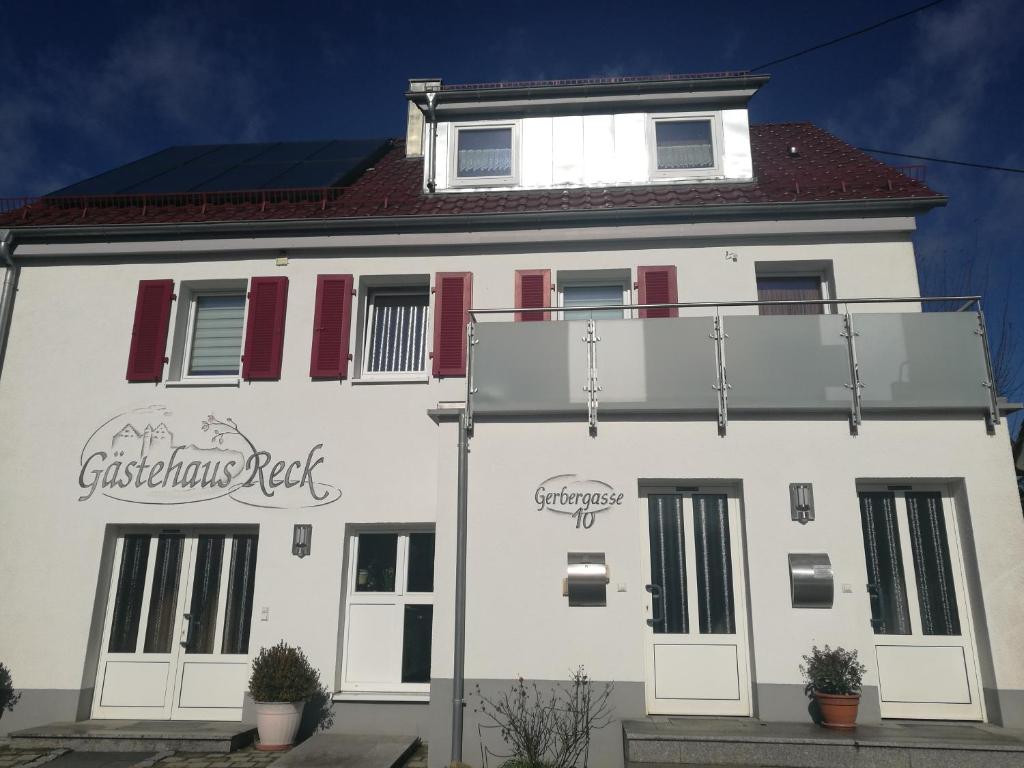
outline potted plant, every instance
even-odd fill
[[[840,647],[833,649],[826,645],[823,650],[814,645],[810,654],[802,656],[804,663],[799,667],[806,681],[805,693],[816,700],[820,710],[823,725],[828,728],[841,729],[852,729],[856,727],[857,712],[861,693],[863,676],[867,668],[858,661],[857,651],[848,651]]]
[[[0,661],[0,717],[2,717],[5,711],[13,711],[15,705],[20,698],[20,694],[15,692],[12,677],[8,668]]]
[[[259,742],[255,748],[265,751],[279,751],[287,749],[294,743],[306,702],[320,691],[319,674],[311,665],[301,649],[292,647],[282,641],[269,648],[262,648],[252,664],[252,671],[249,683],[249,690],[256,703],[256,713]]]

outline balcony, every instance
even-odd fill
[[[831,313],[799,315],[748,315],[760,305],[787,302],[740,302],[631,306],[627,310],[677,308],[687,316],[649,319],[575,319],[535,322],[503,320],[516,310],[470,310],[468,425],[478,416],[552,416],[586,419],[594,431],[601,416],[664,414],[716,418],[723,434],[731,417],[823,414],[848,417],[854,433],[867,415],[976,414],[992,427],[1000,420],[983,317],[977,297],[914,298],[854,299],[809,302],[827,305]],[[958,311],[917,311],[930,302],[943,302],[934,306],[962,305]],[[905,303],[908,311],[872,311],[874,304],[888,310]],[[562,312],[550,308],[553,318]]]

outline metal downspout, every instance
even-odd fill
[[[427,189],[429,193],[434,193],[436,189],[436,150],[437,128],[435,107],[437,98],[437,91],[431,91],[426,94],[430,129],[429,162],[427,184]]]
[[[2,373],[13,312],[14,297],[16,293],[20,269],[14,262],[11,255],[14,238],[14,232],[8,231],[0,244],[0,258],[6,268],[2,292],[0,292],[0,375]]]
[[[461,763],[463,754],[464,708],[465,704],[465,651],[466,599],[467,516],[469,434],[468,415],[464,409],[459,422],[457,493],[457,534],[454,647],[451,763]]]

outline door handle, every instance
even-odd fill
[[[182,616],[188,623],[185,639],[179,644],[187,650],[191,648],[194,640],[195,627],[199,620],[194,621],[191,613],[186,613]]]
[[[652,618],[647,619],[647,625],[651,627],[664,622],[664,616],[663,609],[660,615],[656,608],[661,608],[662,589],[660,585],[652,584],[647,584],[645,587],[646,591],[652,595]]]

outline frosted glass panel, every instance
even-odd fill
[[[582,339],[586,334],[584,321],[563,322],[486,322],[476,325],[478,343],[474,346],[473,381],[478,390],[474,398],[474,407],[478,413],[586,413],[586,393],[582,390],[587,374],[587,351]]]
[[[841,315],[729,316],[722,319],[726,335],[725,354],[728,376],[730,410],[771,408],[848,411],[851,406],[851,392],[845,385],[850,382],[847,341],[843,336],[844,324]]]
[[[666,318],[643,320],[596,321],[596,328],[600,341],[597,346],[597,354],[600,410],[607,412],[658,410],[715,411],[717,407],[717,394],[713,387],[716,381],[714,342],[710,336],[714,322],[710,318]]]
[[[977,315],[973,313],[929,313],[855,314],[854,319],[861,376],[865,386],[862,395],[864,409],[923,408],[987,408],[990,394],[982,383],[988,378],[982,343],[977,333]]]

